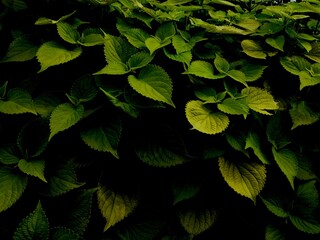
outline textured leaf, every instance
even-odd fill
[[[269,164],[270,162],[267,157],[264,153],[261,148],[261,142],[259,136],[256,132],[252,131],[250,131],[247,136],[246,141],[245,149],[251,148],[252,149],[254,153],[263,164]]]
[[[80,36],[79,32],[71,25],[68,23],[62,21],[57,23],[57,30],[60,37],[65,41],[72,44],[77,44],[78,40],[79,40]]]
[[[47,182],[47,181],[44,175],[45,163],[43,160],[36,160],[28,161],[24,159],[21,159],[18,164],[19,169],[26,174],[36,177],[45,182]]]
[[[249,155],[245,148],[246,141],[246,137],[243,133],[239,132],[239,133],[226,134],[226,139],[230,146],[236,150],[241,152],[245,154],[248,158],[249,156]]]
[[[296,177],[299,179],[304,180],[311,180],[318,179],[314,171],[315,170],[312,164],[311,165],[311,160],[306,157],[308,156],[302,155],[298,155],[298,172]]]
[[[274,38],[266,38],[266,43],[267,43],[271,46],[278,50],[283,51],[281,52],[285,51],[283,49],[285,42],[285,37],[282,35],[281,35]]]
[[[46,240],[44,239],[49,239],[49,222],[43,209],[40,202],[39,202],[35,210],[23,219],[15,231],[13,237],[14,240],[28,240],[41,239]]]
[[[16,164],[20,161],[19,152],[15,145],[9,145],[0,148],[0,162],[3,164],[8,165],[12,164]]]
[[[320,232],[320,222],[314,219],[310,218],[306,218],[306,219],[298,217],[299,216],[290,215],[289,218],[293,225],[299,230],[306,233],[313,234],[319,234]]]
[[[175,35],[176,32],[174,22],[172,21],[168,22],[166,22],[160,25],[156,31],[155,36],[162,40],[160,41],[165,41],[171,38]]]
[[[129,196],[129,195],[111,190],[103,186],[100,186],[97,192],[98,205],[104,218],[108,221],[107,222],[103,230],[106,231],[111,227],[122,220],[134,211],[138,203],[137,199],[133,196]]]
[[[290,183],[291,186],[294,190],[294,179],[297,175],[298,169],[298,163],[296,155],[294,152],[288,149],[282,149],[277,151],[273,146],[272,151],[273,155],[276,162],[281,170],[285,175]]]
[[[229,124],[229,120],[228,116],[221,112],[213,112],[205,106],[205,105],[202,101],[196,100],[192,100],[187,103],[186,106],[185,110],[187,119],[194,129],[195,129],[203,133],[210,134],[217,134],[222,132],[227,128]]]
[[[301,71],[299,74],[300,86],[300,90],[301,90],[306,87],[313,86],[320,84],[320,74],[313,76],[307,71]],[[316,63],[319,64],[320,64],[320,63]]]
[[[239,70],[231,69],[233,70],[228,71],[226,74],[230,77],[236,81],[240,82],[241,83],[246,86],[248,86],[248,84],[246,82],[246,77],[244,73]]]
[[[72,49],[71,50],[67,49],[58,43],[53,41],[48,41],[50,42],[46,42],[40,46],[36,55],[39,62],[41,66],[41,69],[37,72],[39,73],[44,71],[50,67],[68,62],[80,56],[82,52],[82,50],[80,47],[76,47]]]
[[[111,63],[106,65],[105,67],[98,71],[99,72],[94,73],[94,75],[106,74],[113,75],[122,75],[128,73],[129,71],[128,67],[123,63],[119,62],[111,62]]]
[[[250,82],[258,80],[262,75],[264,71],[267,67],[268,66],[264,66],[252,63],[246,63],[241,66],[240,71],[244,73],[245,74],[246,82]]]
[[[196,76],[205,78],[210,79],[216,79],[220,78],[218,76],[220,75],[214,75],[214,70],[212,64],[209,63],[204,61],[199,60],[193,61],[192,61],[187,71],[183,73],[187,74],[191,74]]]
[[[301,71],[308,69],[310,69],[311,65],[306,59],[300,56],[295,56],[295,55],[291,57],[285,56],[287,57],[280,58],[280,62],[283,67],[289,72],[295,75],[299,75]]]
[[[243,115],[245,119],[249,113],[249,108],[244,99],[242,99],[226,98],[222,103],[218,103],[217,106],[219,110],[225,113],[229,114],[238,115]]]
[[[3,100],[0,99],[0,112],[7,114],[14,114],[31,113],[36,114],[33,104],[32,98],[30,94],[26,90],[18,88],[13,88],[8,91],[7,94],[6,98]]]
[[[80,187],[84,185],[84,183],[79,183],[73,167],[66,165],[59,165],[56,170],[55,168],[53,171],[47,178],[48,182],[48,184],[44,190],[44,194],[48,196],[58,196]]]
[[[227,160],[223,157],[219,157],[219,167],[223,177],[230,187],[239,194],[245,197],[250,198],[255,204],[256,197],[260,192],[263,188],[266,180],[266,169],[264,165],[259,163],[253,162],[249,163],[243,162],[232,162]]]
[[[138,79],[133,75],[128,76],[128,80],[131,87],[137,92],[143,96],[147,97],[154,100],[166,103],[174,107],[174,104],[171,99],[172,95],[172,81],[168,74],[160,67],[156,65],[148,65],[142,69],[139,74]]]
[[[79,105],[76,107],[69,103],[65,103],[58,105],[53,111],[50,118],[50,133],[49,140],[55,135],[59,132],[63,131],[69,128],[77,123],[82,117],[84,112],[84,108],[83,105]]]
[[[146,52],[138,52],[130,57],[127,64],[130,69],[131,70],[135,70],[146,66],[153,60],[153,56],[150,56],[150,54]]]
[[[149,34],[142,30],[143,29],[135,28],[131,28],[122,33],[127,39],[129,43],[133,45],[134,47],[138,48],[142,48],[146,47],[146,46],[145,42],[148,37],[149,39]]]
[[[244,54],[245,52],[248,56],[259,59],[266,59],[267,55],[267,54],[260,45],[259,43],[253,40],[246,39],[248,40],[243,40],[241,43],[241,44]]]
[[[316,122],[320,119],[320,115],[317,113],[311,110],[306,103],[307,102],[301,101],[300,102],[292,103],[292,107],[289,111],[293,124],[291,129],[294,129],[299,126],[308,125],[312,124]]]
[[[10,45],[5,56],[0,62],[22,62],[30,60],[34,58],[39,47],[35,45],[25,37],[22,36],[14,40]]]
[[[288,138],[287,134],[284,130],[284,124],[286,124],[287,123],[282,123],[282,116],[279,114],[274,114],[270,119],[267,125],[266,132],[268,140],[275,148],[276,149],[280,149],[286,146],[291,143],[290,139]]]
[[[316,181],[314,180],[309,181],[301,184],[300,183],[296,190],[296,195],[298,199],[300,204],[303,204],[304,207],[309,208],[312,210],[316,210],[316,209],[319,205],[319,194],[316,185]]]
[[[229,71],[230,67],[230,65],[227,60],[222,57],[219,55],[218,54],[214,60],[214,64],[217,69],[220,73],[225,73]]]
[[[172,60],[179,62],[185,63],[189,66],[190,63],[192,59],[192,55],[191,51],[184,52],[179,54],[175,54],[171,53],[167,50],[165,49],[167,48],[164,48],[164,52],[167,57]]]
[[[185,210],[179,213],[180,222],[182,226],[189,234],[193,235],[197,235],[209,229],[215,223],[217,216],[217,212],[213,209],[201,209],[199,210],[195,209],[191,209],[189,210]]]
[[[150,37],[145,40],[145,44],[148,49],[150,53],[151,56],[156,50],[157,50],[166,46],[170,44],[172,42],[169,40],[163,41],[160,39],[156,37]]]
[[[271,225],[267,225],[265,233],[265,240],[288,240],[286,236],[286,233],[282,230],[276,227]]]
[[[174,35],[172,39],[172,44],[175,49],[177,54],[178,54],[192,50],[195,44],[193,43],[186,42],[184,38],[179,35]]]
[[[27,185],[27,178],[12,168],[5,167],[1,167],[0,170],[0,212],[2,212],[6,210],[12,206],[19,199],[23,193]]]
[[[284,202],[282,199],[278,198],[261,198],[263,202],[270,212],[277,216],[282,218],[286,218],[289,216],[288,209],[288,203]]]
[[[82,77],[75,80],[72,86],[70,93],[71,96],[74,97],[81,102],[86,102],[91,100],[94,99],[98,92],[98,89],[95,83],[95,82],[94,78],[90,75],[86,75]]]
[[[120,141],[121,132],[122,126],[121,127],[121,122],[118,118],[118,121],[115,120],[103,126],[97,126],[97,127],[82,131],[81,133],[81,137],[84,142],[90,147],[98,151],[105,152],[110,152],[114,157],[119,158],[117,151],[118,145]]]
[[[318,63],[320,63],[320,43],[317,41],[315,41],[311,43],[311,45],[312,49],[307,53],[309,54],[305,54],[305,56],[314,61]]]
[[[262,114],[270,115],[272,114],[265,110],[277,110],[278,108],[278,104],[274,100],[272,95],[267,91],[266,90],[255,87],[250,87],[242,90],[241,93],[245,98],[248,105],[251,109]]]
[[[79,44],[83,46],[89,47],[98,45],[102,45],[104,44],[104,40],[103,36],[99,33],[87,33],[83,32],[81,38],[76,42]]]
[[[52,239],[57,240],[83,240],[83,239],[77,232],[73,231],[70,229],[63,227],[56,227],[50,230]]]
[[[155,143],[150,143],[150,142],[143,145],[144,146],[140,145],[136,148],[136,153],[140,160],[147,164],[151,166],[158,167],[170,167],[182,164],[186,162],[188,160],[183,155],[176,153],[169,149],[165,147]]]

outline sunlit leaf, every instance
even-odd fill
[[[245,119],[249,113],[249,108],[245,100],[246,99],[239,98],[241,99],[227,98],[226,99],[222,101],[223,102],[217,104],[218,109],[223,112],[228,114],[239,115],[243,115]]]
[[[242,162],[232,161],[228,160],[223,157],[219,157],[219,168],[222,175],[224,179],[232,189],[242,196],[249,198],[255,203],[257,196],[263,188],[266,180],[266,170],[265,165],[259,163],[253,162]]]
[[[197,61],[192,61],[188,69],[184,74],[191,74],[196,76],[205,78],[210,79],[217,79],[219,75],[214,75],[214,70],[212,64],[211,64],[208,62],[200,60],[195,60]],[[224,76],[226,76],[225,74]]]
[[[254,58],[261,59],[266,59],[267,55],[267,54],[258,42],[255,42],[257,41],[246,39],[248,40],[243,40],[241,43],[242,48],[244,52],[245,53],[249,56]]]
[[[295,55],[290,57],[288,56],[280,58],[280,62],[283,67],[289,72],[295,75],[299,75],[301,71],[303,71],[307,69],[310,69],[311,65],[310,62],[303,57]]]
[[[146,66],[153,60],[153,56],[150,56],[150,54],[146,52],[138,52],[130,57],[127,64],[130,69],[133,70],[134,70],[145,67]]]
[[[270,162],[266,155],[263,151],[261,145],[261,139],[257,133],[253,131],[250,131],[247,136],[246,141],[245,149],[251,148],[252,149],[254,153],[263,164],[269,164]]]
[[[282,35],[281,35],[274,38],[266,38],[266,43],[267,43],[271,46],[278,50],[282,51],[283,53],[284,49],[283,49],[285,42],[285,37]]]
[[[57,23],[57,31],[60,37],[65,41],[72,44],[77,44],[78,39],[79,41],[80,36],[79,32],[71,25],[68,23],[64,22],[61,22]]]

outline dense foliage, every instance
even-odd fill
[[[320,239],[319,193],[320,155],[319,126],[320,110],[320,4],[318,0],[295,1],[229,0],[67,0],[1,0],[0,8],[0,239],[119,239],[123,240],[216,239],[264,239],[269,240]]]

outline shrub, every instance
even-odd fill
[[[318,239],[320,235],[319,202],[319,127],[320,61],[319,24],[320,2],[315,0],[297,2],[237,0],[116,0],[39,1],[17,0],[2,0],[0,6],[1,71],[0,88],[0,235],[2,239],[162,239],[234,239],[233,237],[249,239]]]

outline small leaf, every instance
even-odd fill
[[[52,112],[61,102],[61,100],[57,97],[54,95],[50,93],[44,93],[34,99],[34,107],[36,112],[43,118],[49,118]]]
[[[281,52],[285,51],[283,49],[285,41],[285,37],[282,35],[281,35],[274,38],[266,38],[266,43],[267,43],[271,46],[278,50],[283,51]]]
[[[192,44],[187,42],[179,35],[174,35],[172,39],[172,44],[175,49],[177,54],[178,54],[189,51],[193,48],[195,44]]]
[[[73,15],[76,11],[73,11],[72,13],[65,15],[61,17],[57,20],[54,20],[42,17],[38,19],[35,23],[35,25],[43,25],[52,24],[56,24],[67,19]]]
[[[104,40],[103,36],[99,33],[90,33],[82,32],[82,36],[81,37],[77,42],[79,44],[83,46],[89,47],[98,45],[102,45],[104,44]]]
[[[203,232],[209,229],[216,222],[217,214],[215,210],[213,209],[201,209],[199,210],[195,209],[191,209],[189,210],[185,210],[180,212],[179,216],[181,225],[189,234],[194,235],[198,235]]]
[[[32,98],[30,94],[26,90],[18,88],[14,88],[9,90],[6,97],[2,100],[0,98],[0,112],[7,114],[14,114],[31,113],[36,114],[33,104]]]
[[[99,209],[100,209],[103,216],[107,221],[103,231],[107,231],[111,227],[122,220],[134,211],[138,203],[137,199],[133,196],[111,190],[103,186],[100,186],[97,192],[97,197]]]
[[[230,77],[236,81],[237,81],[241,83],[247,87],[248,87],[248,84],[246,82],[246,77],[244,73],[239,70],[231,69],[233,70],[228,71],[226,74]]]
[[[298,163],[297,158],[294,152],[288,149],[282,149],[277,151],[274,147],[272,147],[272,151],[274,158],[280,169],[285,175],[290,183],[291,186],[294,190],[294,179],[297,175],[298,169]]]
[[[320,119],[320,115],[309,108],[305,101],[300,101],[298,102],[290,104],[292,105],[292,107],[289,111],[293,124],[291,128],[291,129],[295,129],[296,127],[306,125],[310,125],[316,122]]]
[[[223,102],[217,104],[218,109],[223,112],[228,114],[237,115],[243,115],[245,119],[249,113],[249,108],[245,100],[241,98],[239,99],[230,98],[226,98]]]
[[[61,165],[56,167],[58,168],[56,170],[55,168],[48,178],[47,176],[48,184],[42,193],[46,195],[47,196],[52,196],[52,197],[61,195],[68,192],[72,190],[80,187],[84,185],[84,183],[80,183],[77,181],[77,177],[75,173],[74,168],[68,165]]]
[[[214,70],[212,64],[209,63],[204,61],[198,60],[194,61],[192,61],[188,69],[184,74],[191,74],[196,76],[205,78],[210,79],[216,79],[218,78],[217,75],[214,75]]]
[[[191,51],[184,52],[179,54],[175,54],[171,53],[165,48],[164,47],[164,52],[167,57],[172,60],[179,62],[185,63],[189,66],[190,63],[192,59],[192,55]]]
[[[289,218],[293,225],[299,230],[306,233],[313,234],[319,234],[320,232],[320,222],[310,217],[305,219],[303,218],[297,217],[299,216],[290,215]]]
[[[81,132],[81,137],[84,142],[90,147],[98,151],[105,152],[110,152],[115,158],[119,158],[117,151],[118,145],[120,140],[121,130],[121,121],[114,119],[115,120],[106,125],[85,130]]]
[[[276,110],[278,109],[278,105],[274,100],[272,95],[268,92],[266,90],[255,87],[250,87],[242,90],[241,93],[245,98],[248,105],[251,109],[262,114],[270,115],[272,114],[266,111],[267,110]]]
[[[44,175],[45,163],[43,160],[34,160],[28,161],[24,159],[21,159],[18,164],[19,169],[26,174],[33,176],[38,178],[44,182],[47,182]]]
[[[197,195],[200,191],[200,187],[197,185],[193,183],[185,183],[181,184],[175,183],[173,186],[173,194],[174,200],[173,205],[175,205],[180,202],[190,199]]]
[[[219,167],[223,177],[230,187],[239,194],[245,197],[250,198],[255,204],[256,200],[256,197],[260,192],[263,188],[266,180],[266,170],[265,165],[259,163],[253,162],[249,163],[243,162],[232,162],[227,160],[223,157],[219,157]]]
[[[218,54],[214,60],[214,64],[217,69],[220,73],[225,73],[229,71],[230,67],[230,65],[227,60],[222,57],[219,55]]]
[[[145,67],[146,66],[153,60],[153,56],[150,56],[150,54],[146,52],[138,52],[130,57],[127,64],[131,71],[134,70]]]
[[[245,149],[252,148],[252,149],[254,153],[263,164],[269,164],[270,162],[267,157],[266,154],[263,153],[261,146],[261,142],[259,136],[256,132],[252,131],[250,131],[247,136],[246,141]]]
[[[195,100],[194,100],[187,102],[185,110],[187,119],[194,129],[195,129],[203,133],[210,134],[215,134],[223,132],[228,126],[229,124],[229,120],[228,116],[221,112],[213,112],[207,108],[203,102],[201,101]]]
[[[313,76],[307,71],[301,71],[299,74],[300,86],[300,90],[301,90],[306,87],[313,86],[320,84],[320,77],[319,75]]]
[[[243,40],[241,43],[242,48],[244,52],[245,53],[249,56],[255,58],[262,59],[266,59],[267,55],[267,54],[260,45],[259,43],[253,40],[252,40],[246,39],[248,40]]]
[[[35,45],[25,37],[21,37],[17,38],[11,43],[5,56],[0,62],[22,62],[30,60],[34,58],[35,57],[38,50],[38,46]]]
[[[80,105],[76,107],[69,103],[64,103],[57,106],[52,113],[50,119],[50,133],[49,140],[55,135],[59,132],[63,131],[69,128],[74,125],[79,121],[80,121],[84,113],[84,109],[83,105]]]
[[[128,80],[131,87],[141,95],[157,101],[163,102],[175,107],[171,99],[172,95],[172,81],[168,74],[160,67],[156,65],[148,65],[142,69],[139,74],[138,79],[133,75],[128,76]]]
[[[245,154],[248,158],[249,156],[245,148],[246,140],[245,135],[243,133],[239,132],[240,133],[232,134],[228,134],[226,135],[226,139],[230,146],[236,150],[241,152]]]
[[[78,31],[71,25],[68,23],[64,22],[61,22],[57,23],[57,30],[60,37],[65,41],[72,44],[77,44],[78,40],[80,39],[80,35]]]
[[[159,144],[149,142],[143,145],[138,145],[138,147],[136,147],[136,153],[140,160],[149,165],[155,167],[170,167],[178,165],[185,163],[188,159],[184,156],[173,151],[166,147]]]
[[[109,64],[107,64],[104,68],[93,74],[96,75],[106,74],[113,75],[123,75],[129,72],[129,70],[127,66],[123,63],[117,62],[113,62]]]
[[[161,41],[161,39],[151,36],[153,37],[150,37],[145,40],[145,44],[148,49],[150,53],[151,56],[156,50],[157,50],[166,46],[170,44],[172,42],[169,40],[165,41]]]
[[[80,47],[76,47],[72,49],[71,50],[67,49],[58,43],[53,41],[48,41],[50,42],[46,42],[40,46],[36,55],[39,62],[41,66],[41,69],[37,72],[39,73],[44,71],[50,67],[68,62],[80,56],[82,52],[82,50]]]
[[[1,147],[0,150],[0,162],[3,164],[8,165],[12,164],[16,164],[18,163],[20,159],[19,155],[19,151],[16,147],[15,145],[7,145],[9,146]]]
[[[145,41],[150,37],[148,33],[147,33],[141,29],[137,28],[131,28],[121,33],[127,38],[128,42],[134,46],[134,47],[138,48],[142,48],[146,47]]]
[[[12,168],[6,167],[1,167],[0,170],[0,212],[2,212],[6,210],[12,206],[19,199],[23,193],[27,185],[27,177],[26,177],[18,172]]]
[[[39,202],[35,210],[23,219],[15,231],[13,237],[14,240],[25,240],[42,239],[44,240],[49,239],[49,222],[43,209],[40,202]]]
[[[74,81],[70,93],[71,96],[74,97],[81,102],[87,102],[95,98],[96,94],[97,96],[98,89],[95,83],[94,77],[93,77],[90,75],[86,75],[82,77],[81,77]]]
[[[289,215],[288,208],[289,203],[284,202],[282,199],[278,198],[262,198],[261,196],[262,201],[268,209],[270,212],[279,217],[283,218],[287,218]]]

